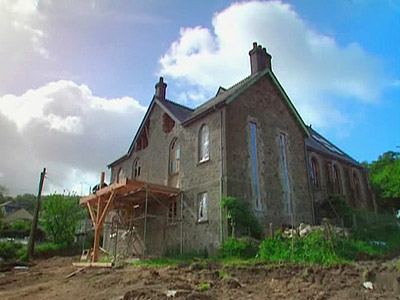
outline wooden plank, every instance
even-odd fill
[[[72,277],[85,270],[85,267],[81,267],[83,268],[78,268],[80,269],[76,270],[65,277],[65,279],[68,279]]]
[[[99,220],[98,221],[100,225],[99,225],[100,227],[103,224],[105,217],[109,210],[115,197],[115,192],[112,192],[109,199],[104,208]]]
[[[99,267],[106,268],[110,268],[114,265],[110,262],[109,263],[99,262],[75,262],[74,261],[73,266],[86,268],[87,267]]]
[[[96,218],[94,212],[95,211],[93,211],[90,203],[86,203],[89,213],[90,217],[92,221],[92,222],[94,226],[96,222]]]

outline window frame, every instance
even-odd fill
[[[310,160],[310,167],[311,179],[312,185],[314,189],[320,189],[321,187],[320,169],[318,160],[316,157],[312,156]]]
[[[342,184],[341,171],[338,164],[336,163],[332,163],[332,171],[334,188],[336,193],[340,195],[341,194],[343,194],[343,188]]]
[[[209,203],[209,199],[208,192],[201,192],[197,194],[197,223],[208,223],[209,219],[208,210]],[[203,212],[203,216],[200,216],[201,212],[202,210]],[[203,210],[200,209],[203,208]],[[205,215],[204,213],[205,211]]]
[[[139,158],[135,158],[135,159],[132,166],[132,179],[136,179],[136,178],[140,177],[141,171],[140,159]]]
[[[175,137],[171,142],[169,148],[169,155],[168,170],[168,174],[171,175],[175,175],[179,173],[180,171],[180,166],[181,154],[180,145],[178,141],[178,138]]]
[[[167,224],[169,225],[173,225],[177,223],[178,219],[177,207],[178,207],[177,199],[173,199],[168,203],[167,220]]]
[[[202,124],[199,130],[198,139],[198,162],[199,164],[204,163],[210,160],[210,131],[208,125],[204,123],[205,124]],[[206,137],[207,139],[207,144],[203,141],[205,129],[207,133]],[[208,153],[204,154],[205,150],[203,152],[203,147],[206,147],[207,152]]]
[[[258,157],[258,126],[257,122],[253,121],[249,121],[249,144],[251,175],[251,184],[254,204],[254,208],[258,211],[262,211],[263,209],[261,198],[260,173]],[[254,127],[254,132],[253,130]]]
[[[119,167],[118,172],[117,170],[116,183],[120,183],[122,179],[123,179],[127,178],[126,177],[125,171],[123,167]],[[124,177],[122,178],[121,175],[124,175]]]
[[[281,181],[283,196],[283,206],[284,212],[288,215],[294,215],[294,207],[291,188],[291,184],[289,168],[288,155],[288,134],[282,131],[279,131],[278,136],[278,143],[279,161],[279,165],[281,173]],[[281,143],[282,140],[284,143]]]

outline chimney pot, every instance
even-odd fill
[[[166,98],[166,89],[167,85],[168,84],[164,83],[163,77],[161,77],[160,76],[159,81],[155,86],[155,96],[160,100],[165,100]]]
[[[261,45],[259,45],[255,42],[254,41],[253,46],[253,47],[249,52],[251,68],[251,74],[254,74],[259,72],[267,68],[271,70],[271,55],[267,53],[266,48]]]

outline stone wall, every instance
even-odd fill
[[[280,132],[286,133],[288,143],[287,156],[292,199],[294,210],[294,223],[304,222],[312,223],[313,219],[311,202],[306,165],[304,139],[304,132],[288,107],[280,93],[270,78],[264,77],[244,92],[227,106],[226,121],[227,177],[227,195],[238,197],[249,202],[263,227],[267,228],[271,221],[276,228],[283,224],[291,224],[291,217],[283,211],[283,190],[281,178],[281,169],[279,163],[279,152],[278,139]],[[262,210],[256,211],[255,204],[251,183],[251,170],[249,146],[249,122],[255,122],[257,126],[257,140],[259,175],[261,192]]]
[[[124,173],[131,180],[134,176],[134,162],[138,159],[140,163],[140,175],[136,177],[137,180],[177,187],[182,190],[184,196],[177,198],[177,215],[178,221],[171,224],[167,224],[167,208],[160,205],[152,205],[149,209],[149,214],[165,216],[164,220],[160,218],[149,221],[146,242],[148,254],[158,255],[180,251],[181,243],[183,237],[183,252],[203,251],[214,252],[219,245],[220,219],[220,157],[221,121],[219,112],[211,113],[186,127],[176,124],[171,132],[164,133],[162,123],[164,111],[156,104],[150,115],[149,138],[148,146],[144,149],[133,153],[129,158],[112,167],[112,181],[116,182],[118,173],[121,167]],[[210,140],[210,159],[202,163],[198,163],[198,139],[200,127],[204,124],[208,125]],[[176,137],[180,147],[180,173],[170,177],[168,169],[170,144]],[[208,192],[208,222],[197,223],[198,206],[197,195],[203,192]],[[181,211],[181,199],[183,199],[183,223],[179,223]]]
[[[315,204],[317,218],[319,218],[318,207],[324,203],[328,199],[329,195],[336,194],[343,196],[349,206],[358,209],[363,209],[374,210],[375,208],[372,192],[369,185],[366,170],[360,166],[328,155],[324,153],[320,153],[310,148],[306,151],[310,165],[311,163],[311,159],[315,159],[317,161],[319,173],[318,179],[319,183],[318,187],[312,185],[311,188],[313,197]],[[340,176],[340,190],[337,190],[333,181],[332,174],[332,169],[334,165],[338,168]],[[356,192],[353,177],[355,174],[359,179],[359,193]]]

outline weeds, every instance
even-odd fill
[[[198,290],[201,292],[205,292],[209,290],[210,288],[210,283],[206,282],[201,282],[198,286]]]

